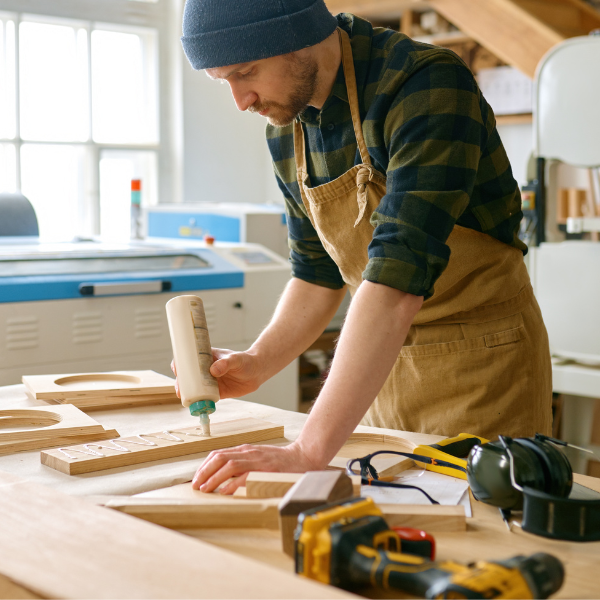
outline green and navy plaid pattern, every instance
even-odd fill
[[[357,81],[359,103],[364,135],[373,166],[387,177],[386,193],[372,217],[373,237],[368,249],[369,261],[363,275],[364,279],[427,298],[433,295],[435,282],[448,264],[450,249],[445,243],[455,224],[487,234],[526,253],[527,248],[517,236],[522,217],[520,192],[495,125],[495,117],[467,66],[451,51],[414,41],[402,34],[383,28],[373,28],[369,22],[349,14],[337,16],[339,24],[350,36]],[[337,266],[324,249],[306,213],[297,184],[293,142],[293,126],[278,128],[268,125],[267,138],[278,183],[284,195],[288,220],[290,255],[294,277],[336,290],[344,285]],[[310,185],[314,187],[331,181],[361,162],[353,129],[343,71],[341,65],[332,91],[321,111],[310,107],[300,115],[305,134]]]

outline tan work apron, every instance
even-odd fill
[[[478,434],[492,439],[501,434],[517,437],[551,432],[551,366],[547,334],[530,282],[521,251],[485,234],[456,225],[447,241],[451,254],[447,267],[436,282],[434,295],[424,302],[410,329],[404,346],[386,382],[362,422],[367,425],[450,436],[463,432]],[[304,205],[324,247],[337,265],[352,294],[362,282],[362,274],[368,262],[368,247],[374,233],[370,218],[386,191],[386,178],[372,167],[362,129],[350,40],[344,30],[338,29],[342,51],[342,60],[353,124],[362,162],[331,182],[310,188],[302,123],[297,120],[294,126],[294,144],[298,183]]]

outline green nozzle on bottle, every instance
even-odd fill
[[[209,415],[215,412],[216,409],[215,402],[209,400],[204,401],[199,401],[195,402],[189,406],[190,414],[193,416]]]

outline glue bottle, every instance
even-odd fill
[[[189,409],[192,416],[199,416],[203,434],[210,435],[210,422],[209,415],[215,412],[215,404],[220,398],[217,380],[210,374],[210,368],[213,362],[211,346],[203,303],[200,297],[193,295],[181,295],[168,301],[166,305],[167,316],[182,404]]]

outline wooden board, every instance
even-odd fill
[[[90,443],[96,441],[102,441],[120,437],[118,431],[114,429],[110,429],[99,433],[95,433],[63,436],[52,438],[47,438],[17,441],[0,443],[0,456],[19,452],[23,452],[77,444]]]
[[[60,406],[42,407],[0,410],[0,442],[6,442],[64,437],[66,435],[72,435],[98,433],[103,433],[105,428],[92,418],[73,406]]]
[[[95,445],[93,449],[102,456],[91,455],[90,449],[80,445],[41,452],[41,463],[47,466],[70,475],[92,472],[119,467],[214,450],[238,445],[282,438],[284,433],[283,426],[252,418],[211,424],[211,436],[203,437],[200,426],[192,427],[173,428],[166,432],[151,432],[142,434],[143,438],[132,436],[119,438],[114,441],[129,451]],[[172,440],[172,436],[177,437],[180,441]],[[153,443],[152,447],[142,442]]]
[[[237,489],[235,495],[251,498],[282,498],[287,492],[304,474],[302,473],[279,473],[257,472],[252,472],[248,474],[245,486]],[[352,483],[354,496],[359,496],[361,492],[361,480],[359,476],[350,477]]]
[[[398,451],[411,453],[417,445],[403,438],[386,434],[358,433],[353,433],[329,464],[330,467],[345,470],[349,458],[361,458],[371,453],[382,450]],[[415,466],[413,460],[399,456],[390,455],[376,457],[372,460],[372,464],[377,470],[381,478],[396,475]],[[358,472],[358,465],[355,465],[354,471]]]
[[[440,532],[451,532],[466,531],[466,518],[464,506],[427,505],[376,504],[382,511],[384,517],[389,526],[411,527],[433,533]]]
[[[75,406],[86,413],[101,410],[107,410],[121,408],[132,408],[142,406],[165,404],[178,404],[182,401],[173,393],[166,394],[154,394],[135,396],[119,396],[97,397],[85,399],[50,400],[45,398],[45,402],[56,405],[71,404]]]
[[[217,494],[203,494],[212,497],[195,502],[153,498],[124,498],[115,497],[102,501],[102,505],[159,525],[174,529],[201,528],[264,528],[277,530],[279,526],[278,506],[279,502],[277,498],[257,500],[253,499],[243,500]]]
[[[92,398],[104,398],[113,396],[122,397],[155,396],[159,394],[173,396],[175,380],[155,372],[149,371],[123,371],[96,373],[84,373],[29,376],[23,376],[22,379],[28,391],[37,399],[47,400],[66,401],[86,400]]]
[[[0,539],[0,573],[17,585],[46,598],[124,598],[343,598],[352,596],[341,590],[314,582],[259,563],[192,538],[58,492],[40,485],[33,484],[11,474],[0,472],[0,512],[2,524]]]

